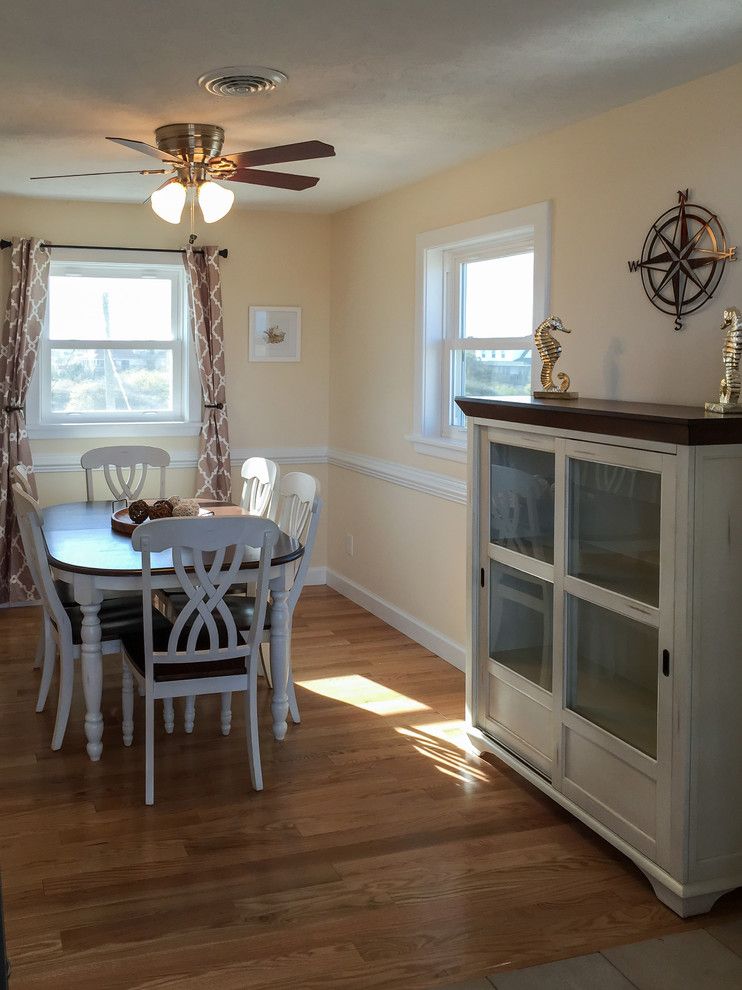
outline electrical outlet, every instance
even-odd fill
[[[352,557],[354,554],[354,540],[353,535],[348,533],[345,537],[345,551],[347,555]]]

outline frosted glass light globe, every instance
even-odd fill
[[[230,210],[234,201],[234,192],[213,181],[203,181],[198,188],[198,201],[205,223],[212,223],[222,219]]]

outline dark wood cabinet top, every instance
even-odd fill
[[[496,422],[518,423],[578,432],[606,435],[690,446],[742,443],[742,415],[724,415],[705,412],[702,407],[627,402],[586,398],[574,400],[514,398],[457,397],[456,402],[467,417],[487,419]]]

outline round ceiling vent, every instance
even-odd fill
[[[213,95],[232,97],[241,97],[257,93],[273,91],[288,80],[287,75],[279,70],[258,66],[231,66],[213,70],[200,76],[197,84]]]

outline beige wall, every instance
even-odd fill
[[[698,403],[715,394],[720,376],[719,314],[723,305],[742,304],[742,265],[730,265],[716,301],[689,320],[683,333],[674,334],[671,318],[657,312],[645,298],[637,275],[628,275],[626,261],[639,255],[648,224],[675,201],[676,190],[688,186],[700,202],[719,212],[732,239],[742,238],[742,65],[517,146],[494,153],[330,217],[311,215],[235,211],[214,230],[231,255],[223,266],[228,382],[233,447],[247,448],[329,446],[463,479],[464,465],[416,454],[405,437],[413,425],[415,242],[417,233],[546,200],[553,202],[552,307],[576,332],[567,341],[563,363],[582,395]],[[326,553],[322,531],[316,561],[458,644],[465,640],[465,507],[343,468],[313,464],[307,469],[319,476],[328,497]],[[180,247],[185,233],[157,220],[146,207],[0,198],[0,234],[37,234],[57,242]],[[303,306],[302,362],[288,365],[247,364],[247,307],[257,302]],[[40,476],[41,495],[47,502],[80,496],[79,474]],[[175,438],[161,442],[174,453],[196,449],[193,439]],[[34,449],[44,455],[64,445],[36,440]],[[174,478],[175,488],[191,489],[192,471]],[[65,444],[76,453],[96,442],[87,440]],[[354,536],[354,556],[346,554],[346,533]]]
[[[212,230],[201,224],[199,243],[217,242],[230,250],[222,265],[227,381],[232,449],[324,447],[328,441],[329,218],[321,215],[234,211]],[[148,206],[71,202],[4,197],[0,199],[0,234],[6,238],[14,235],[41,236],[54,243],[179,248],[187,238],[187,226],[173,227],[156,218]],[[302,346],[300,363],[247,363],[248,307],[257,303],[302,306]],[[80,472],[39,474],[40,496],[45,503],[85,497]],[[90,438],[73,441],[34,440],[33,451],[41,456],[64,452],[76,455],[100,442]],[[197,437],[149,437],[139,441],[165,447],[173,456],[196,455]],[[173,492],[193,492],[196,470],[172,471],[170,481]],[[0,298],[6,298],[10,256],[8,250],[0,256]],[[314,564],[325,563],[325,534],[320,532]],[[319,477],[326,490],[326,465],[311,464],[304,468]],[[303,469],[302,465],[285,465],[283,471]]]
[[[333,220],[331,353],[330,360],[330,446],[462,477],[462,465],[416,454],[405,437],[413,426],[415,287],[415,237],[420,232],[547,200],[553,204],[551,309],[576,331],[566,342],[562,362],[581,395],[698,404],[715,395],[720,377],[720,316],[723,305],[742,304],[742,262],[729,266],[717,298],[675,334],[670,316],[660,314],[645,298],[638,275],[628,274],[626,260],[638,257],[650,222],[676,202],[676,190],[688,187],[701,204],[718,211],[732,240],[742,238],[742,65],[477,160],[336,215]],[[465,512],[462,506],[332,467],[329,567],[461,643],[465,637]],[[345,554],[345,532],[356,533],[354,557]]]

